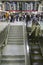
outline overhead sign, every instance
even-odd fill
[[[41,1],[39,0],[0,0],[1,1]]]

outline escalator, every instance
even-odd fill
[[[29,65],[43,65],[43,58],[40,47],[40,39],[37,43],[37,40],[36,42],[34,38],[32,41],[32,37],[31,39],[29,35],[29,30],[27,29],[28,42],[28,44],[30,48],[30,62],[31,64]]]
[[[38,42],[37,44],[33,44],[32,42],[31,49],[30,58],[31,56],[30,60],[31,58],[31,65],[43,65],[43,59],[40,49]]]

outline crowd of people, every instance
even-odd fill
[[[3,16],[4,19],[8,21],[9,19],[10,22],[19,21],[26,21],[27,22],[31,20],[36,19],[39,21],[43,21],[43,14],[36,14],[30,13],[32,14],[26,13],[10,13],[12,14],[5,13]]]

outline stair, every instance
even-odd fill
[[[1,65],[25,65],[25,52],[24,47],[23,34],[23,26],[18,25],[12,26],[14,25],[10,25],[9,33],[8,36],[7,45],[3,48],[2,52],[2,56],[1,63],[2,61]]]
[[[22,45],[23,43],[23,26],[10,26],[10,28],[9,32],[10,30],[8,40],[8,44],[13,44]]]
[[[25,61],[23,60],[25,60],[24,55],[13,55],[15,56],[9,55],[3,55],[2,60],[2,65],[6,64],[7,65],[11,65],[9,64],[13,65],[25,65]],[[20,63],[21,63],[22,64],[20,64]]]

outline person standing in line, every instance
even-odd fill
[[[9,15],[6,11],[5,15],[7,22],[9,18]]]
[[[36,28],[35,37],[35,41],[38,42],[39,42],[39,40],[41,36],[42,32],[41,34],[41,28],[39,23],[37,21],[36,24]]]
[[[9,15],[11,16],[11,18],[10,22],[14,22],[14,18],[13,14]]]
[[[34,42],[38,42],[41,35],[41,32],[40,25],[37,20],[33,20],[32,23],[31,32],[31,36],[32,42],[34,39]]]
[[[26,28],[28,25],[28,21],[30,21],[30,17],[28,13],[26,16]]]
[[[31,29],[31,33],[30,38],[32,39],[32,43],[35,38],[36,27],[36,23],[35,19],[33,19]]]

